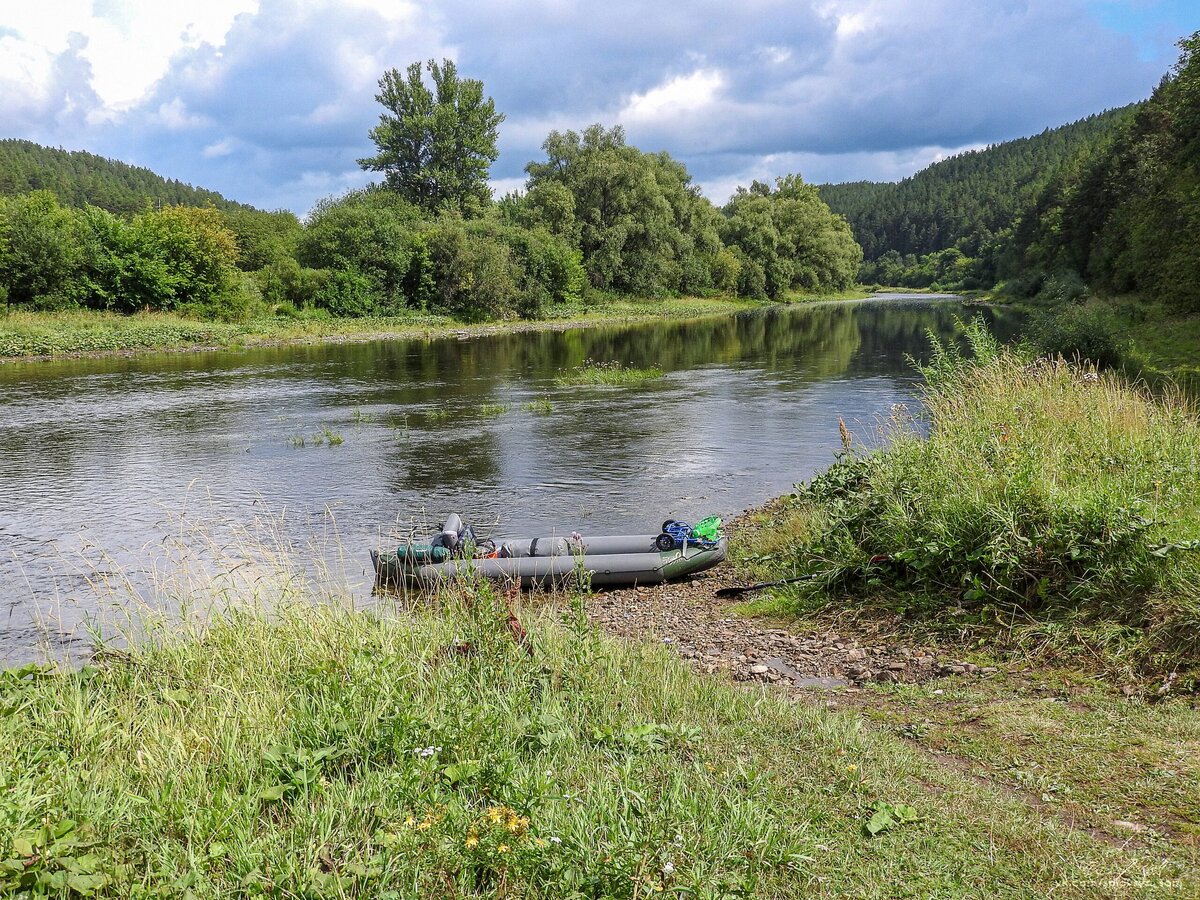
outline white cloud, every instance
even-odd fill
[[[209,159],[227,156],[233,152],[236,146],[236,142],[232,139],[226,138],[203,147],[202,154],[204,157]]]
[[[675,77],[643,93],[634,93],[617,115],[621,121],[653,121],[665,118],[674,118],[683,113],[695,113],[711,104],[724,84],[724,77],[720,71],[713,69],[700,69],[688,75]]]
[[[157,117],[160,123],[170,131],[176,131],[204,127],[213,123],[206,117],[189,112],[182,99],[176,97],[158,106]]]
[[[0,84],[7,93],[17,93],[34,102],[52,92],[53,62],[75,46],[79,58],[91,68],[87,87],[99,101],[88,115],[93,125],[113,119],[145,97],[153,84],[167,72],[172,59],[178,52],[207,43],[219,46],[238,15],[257,12],[259,0],[207,0],[202,4],[139,0],[47,0],[12,4],[0,14],[0,25],[17,33],[4,38],[0,60]]]

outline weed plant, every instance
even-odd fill
[[[551,414],[553,407],[549,397],[541,397],[524,404],[523,408],[528,411],[536,415],[546,416]]]
[[[944,615],[948,610],[971,610],[981,616],[1028,624],[1044,633],[1057,631],[1046,623],[1081,625],[1110,650],[1153,668],[1200,664],[1200,441],[1195,409],[1179,396],[1155,397],[1115,375],[1055,359],[1029,359],[1016,350],[1000,348],[979,322],[967,328],[972,357],[935,343],[918,420],[899,412],[886,427],[888,448],[869,454],[846,451],[830,469],[797,488],[789,518],[800,525],[788,554],[793,570],[821,573],[815,589],[801,595],[809,606],[835,600],[878,604],[910,614]]]
[[[504,415],[510,408],[510,404],[498,403],[483,403],[477,408],[477,412],[480,416],[489,418]]]
[[[605,385],[614,386],[636,384],[663,377],[664,371],[658,367],[638,368],[625,365],[618,361],[602,362],[586,360],[582,365],[561,374],[556,378],[556,383],[560,386],[589,385]]]

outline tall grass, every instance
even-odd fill
[[[367,611],[299,574],[267,525],[266,546],[218,541],[232,567],[172,572],[160,585],[171,610],[132,621],[133,634],[75,671],[32,665],[0,674],[0,894],[35,897],[532,897],[563,898],[893,896],[897,885],[914,896],[954,896],[965,883],[1025,896],[1096,884],[1076,895],[1108,896],[1151,879],[1185,893],[1194,884],[1180,853],[1118,851],[949,772],[931,771],[924,756],[896,739],[868,731],[857,717],[696,676],[659,644],[618,644],[593,633],[579,613],[564,628],[556,611],[514,608],[515,599],[486,584],[467,584],[413,608],[381,598]],[[862,828],[882,803],[915,811],[888,833],[868,838]],[[181,524],[181,548],[196,543]]]
[[[798,487],[796,515],[806,520],[805,531],[791,552],[794,567],[823,573],[820,590],[808,602],[852,598],[935,615],[960,606],[1027,620],[1068,620],[1098,629],[1119,644],[1133,646],[1142,661],[1168,666],[1200,663],[1200,464],[1200,432],[1194,408],[1178,395],[1158,398],[1112,374],[1055,359],[1032,360],[996,344],[978,324],[970,329],[973,358],[936,345],[919,418],[894,417],[886,428],[890,446],[871,455],[846,454],[826,472]]]

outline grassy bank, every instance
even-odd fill
[[[899,410],[885,427],[890,446],[876,453],[858,453],[852,435],[844,435],[847,451],[834,466],[805,485],[783,506],[767,541],[788,574],[812,573],[814,580],[797,588],[782,604],[807,611],[835,604],[897,612],[916,622],[987,629],[991,640],[1094,652],[1119,668],[1163,672],[1200,667],[1200,459],[1200,429],[1193,406],[1180,398],[1155,398],[1116,375],[1061,363],[1028,360],[1015,351],[999,349],[980,325],[968,330],[977,357],[970,362],[940,347],[926,375],[928,383],[920,411]]]
[[[445,316],[420,313],[395,317],[281,319],[266,319],[237,323],[205,322],[163,313],[124,315],[86,311],[55,313],[14,312],[0,319],[0,358],[8,358],[214,348],[241,348],[258,345],[415,337],[534,330],[663,319],[683,319],[727,314],[763,305],[752,301],[710,298],[691,298],[665,301],[617,298],[589,307],[562,308],[546,319],[467,324]]]
[[[930,766],[923,752],[850,713],[790,702],[766,689],[742,690],[715,678],[696,677],[661,646],[619,644],[531,611],[522,615],[528,639],[517,641],[503,602],[484,588],[414,613],[373,614],[322,604],[277,601],[271,618],[253,611],[229,612],[201,628],[158,636],[75,673],[12,672],[0,682],[0,891],[53,896],[522,897],[1070,896],[1184,896],[1197,887],[1185,848],[1113,844],[951,770]]]
[[[335,318],[325,317],[256,319],[244,322],[228,323],[190,319],[164,312],[128,315],[82,310],[66,312],[12,312],[0,317],[0,360],[71,355],[98,355],[147,351],[225,348],[238,349],[259,345],[413,338],[542,330],[667,319],[687,319],[723,315],[765,306],[766,302],[733,298],[679,298],[657,299],[602,295],[587,304],[556,305],[544,319],[466,323],[444,315],[418,312],[392,317]],[[866,291],[848,291],[835,294],[790,294],[779,301],[786,303],[855,300],[870,296]]]

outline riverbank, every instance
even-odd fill
[[[737,559],[690,583],[603,593],[589,601],[589,616],[597,626],[624,639],[670,649],[699,673],[726,678],[749,687],[768,686],[774,696],[855,719],[870,735],[896,740],[924,756],[926,773],[950,774],[966,781],[959,800],[970,807],[984,794],[1005,796],[1046,828],[1061,827],[1122,850],[1134,870],[1150,859],[1195,869],[1200,855],[1200,711],[1196,697],[1164,689],[1164,678],[1118,678],[1077,656],[1074,665],[1029,654],[1015,654],[979,637],[979,631],[954,635],[916,627],[898,615],[851,616],[828,610],[796,615],[773,600],[746,603],[714,596],[721,587],[755,581],[764,574],[754,551],[765,530],[776,526],[778,510],[772,505],[748,515],[733,529]],[[1168,896],[1185,886],[1113,884],[1111,896]],[[1065,891],[1067,896],[1090,896],[1078,889]]]
[[[1014,308],[1029,316],[1035,330],[1041,317],[1066,316],[1069,332],[1076,338],[1086,335],[1084,339],[1103,348],[1110,347],[1119,357],[1123,368],[1131,377],[1144,377],[1152,381],[1175,381],[1186,386],[1200,385],[1200,315],[1177,312],[1162,303],[1137,296],[1090,296],[1081,304],[1068,303],[1053,305],[1032,301],[1014,301],[1001,295],[985,294],[979,300],[983,304]]]
[[[0,319],[0,360],[119,355],[167,351],[238,350],[252,347],[404,339],[428,339],[553,330],[665,320],[685,320],[727,315],[773,304],[733,298],[685,298],[665,299],[607,298],[594,306],[561,308],[545,319],[476,323],[465,323],[446,316],[418,312],[398,317],[276,319],[254,320],[242,323],[223,323],[189,319],[166,313],[123,315],[82,310],[56,313],[12,312]],[[783,302],[811,302],[864,299],[867,292],[853,291],[830,295],[789,295]]]
[[[357,611],[304,597],[291,582],[270,613],[235,607],[191,629],[161,625],[130,650],[105,653],[79,672],[15,671],[0,677],[0,889],[105,897],[166,894],[342,897],[587,896],[929,896],[1185,896],[1197,888],[1190,846],[1140,831],[1118,841],[1029,805],[1024,798],[950,766],[938,766],[900,730],[874,724],[849,703],[807,702],[768,686],[693,675],[661,642],[616,642],[582,624],[580,600],[566,599],[565,623],[556,607],[516,609],[522,627],[514,629],[507,600],[482,586],[425,608]]]

